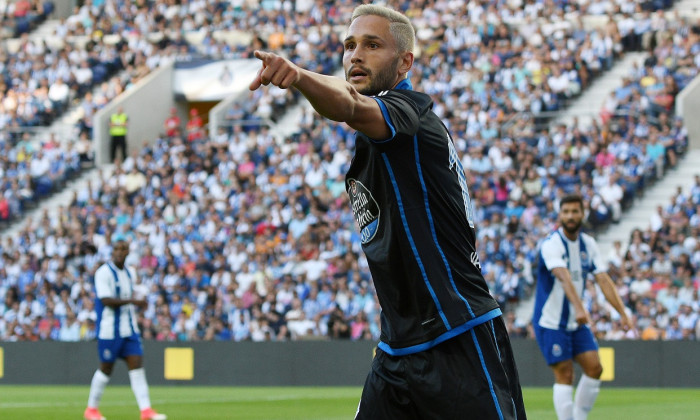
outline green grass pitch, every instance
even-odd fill
[[[167,387],[151,387],[151,397],[154,408],[167,414],[169,419],[176,420],[180,419],[313,420],[353,419],[362,388],[352,387],[210,387],[171,386]],[[625,389],[604,387],[589,420],[618,419],[652,420],[661,419],[687,420],[697,419],[700,412],[700,389]],[[0,390],[0,417],[4,420],[36,419],[47,420],[72,420],[81,419],[89,389],[85,386],[19,386],[1,385]],[[108,386],[102,400],[101,411],[108,420],[139,419],[135,400],[129,386]],[[525,388],[524,397],[529,419],[540,420],[556,420],[551,401],[551,388]]]

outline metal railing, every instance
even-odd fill
[[[533,128],[535,132],[547,131],[551,128],[558,117],[566,116],[572,118],[590,118],[600,124],[600,112],[572,112],[566,109],[562,109],[555,111],[544,111],[539,113],[535,113],[528,111],[524,111],[513,114],[501,124],[500,131],[501,137],[507,136],[511,128],[521,121],[526,121],[529,128]],[[631,116],[629,110],[620,109],[611,114],[612,118],[627,117]],[[658,118],[644,113],[649,123],[654,124],[658,122]]]

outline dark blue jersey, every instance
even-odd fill
[[[397,87],[409,87],[381,92],[375,98],[393,135],[389,140],[375,141],[358,132],[356,136],[356,152],[346,178],[346,189],[350,198],[352,210],[361,232],[362,243],[382,309],[380,347],[389,354],[402,355],[424,350],[466,331],[475,326],[501,314],[499,306],[490,294],[480,270],[479,258],[476,252],[473,216],[464,171],[448,132],[440,120],[432,111],[432,101],[428,95],[412,91],[409,83],[403,82]]]

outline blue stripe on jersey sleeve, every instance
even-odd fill
[[[426,212],[433,240],[436,247],[443,261],[452,287],[455,292],[465,304],[471,316],[474,317],[475,315],[467,300],[458,290],[455,283],[450,266],[438,241],[434,222],[430,208],[427,189],[422,172],[418,144],[418,140],[417,136],[414,136],[414,149],[415,161],[423,195]]]
[[[383,351],[392,356],[402,356],[427,350],[441,343],[468,331],[476,326],[502,315],[500,308],[496,308],[446,332],[432,340],[427,342],[412,346],[399,348],[393,348],[384,342],[379,342],[378,347]]]
[[[375,140],[370,138],[371,141],[375,143],[384,143],[389,141],[393,139],[396,135],[396,129],[392,122],[387,108],[383,101],[377,97],[372,97],[378,104],[380,108],[385,121],[391,132],[391,136],[387,139],[383,140]]]
[[[410,230],[407,221],[401,196],[393,170],[386,154],[387,153],[382,153],[382,157],[385,163],[396,197],[398,206],[405,231],[413,253],[422,275],[423,279],[432,298],[438,310],[440,316],[447,329],[450,331],[451,327],[444,313],[433,289],[428,279],[426,271],[419,254]]]

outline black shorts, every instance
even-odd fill
[[[367,377],[355,420],[414,420],[439,419],[454,420],[463,419],[486,420],[525,420],[526,417],[518,375],[509,339],[502,317],[498,317],[425,351],[403,356],[391,356],[379,349],[373,361],[371,371]]]

